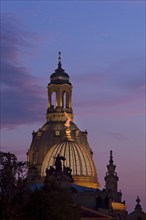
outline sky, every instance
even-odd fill
[[[26,160],[26,153],[30,146],[32,139],[32,132],[38,130],[46,121],[45,115],[47,108],[47,85],[50,80],[50,76],[57,67],[58,59],[58,51],[61,51],[62,65],[65,70],[70,76],[70,81],[73,86],[73,92],[72,96],[73,102],[74,121],[81,130],[87,129],[88,133],[88,140],[94,154],[94,159],[101,188],[104,188],[104,177],[106,173],[106,166],[109,160],[109,152],[113,149],[113,155],[119,180],[118,188],[122,190],[123,196],[129,211],[133,211],[136,204],[136,197],[139,196],[141,200],[141,206],[146,212],[146,202],[145,198],[146,190],[146,182],[145,115],[145,24],[145,1],[141,0],[93,1],[85,0],[60,1],[2,0],[1,5],[1,94],[1,151],[15,153],[19,160]]]

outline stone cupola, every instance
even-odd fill
[[[73,120],[72,101],[72,85],[69,81],[69,76],[62,67],[61,58],[61,52],[59,52],[58,63],[58,67],[53,74],[51,74],[50,78],[50,82],[48,85],[48,107],[46,117],[48,122],[49,121],[65,121],[64,114],[64,112],[70,113]]]

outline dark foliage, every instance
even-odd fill
[[[61,187],[58,182],[44,182],[44,187],[38,190],[33,191],[29,189],[28,184],[26,181],[26,172],[27,166],[26,162],[18,162],[16,156],[13,154],[0,152],[0,212],[1,214],[0,219],[7,220],[80,220],[80,214],[79,207],[74,204],[72,200],[71,196],[69,192],[66,188]],[[34,185],[35,188],[35,182]]]
[[[13,219],[13,215],[15,215],[15,208],[13,204],[13,202],[16,197],[16,195],[22,191],[25,183],[25,178],[27,170],[27,163],[25,162],[19,162],[14,154],[8,153],[0,152],[0,211],[1,219]]]

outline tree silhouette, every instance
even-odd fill
[[[12,215],[14,215],[15,211],[13,205],[13,201],[17,194],[23,189],[24,185],[27,167],[27,163],[25,162],[19,162],[14,154],[8,153],[0,152],[0,207],[1,219],[11,219]]]
[[[37,188],[33,192],[31,186],[32,183],[28,183],[26,177],[27,162],[18,162],[17,157],[13,154],[0,152],[0,214],[0,219],[7,220],[76,220],[80,220],[80,210],[79,206],[75,205],[71,197],[71,195],[67,189],[62,187],[57,181],[44,181],[44,186],[38,190],[37,187],[37,183],[33,183],[33,188]]]

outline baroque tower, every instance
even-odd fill
[[[64,111],[71,114],[71,115],[73,119],[72,104],[72,85],[69,81],[69,75],[62,69],[61,58],[61,52],[59,52],[58,63],[58,67],[55,71],[50,77],[50,82],[48,85],[48,103],[47,116],[46,114],[47,121],[64,121]],[[54,101],[53,99],[54,97]]]
[[[96,200],[97,204],[96,208],[99,209],[101,209],[118,210],[120,209],[121,211],[125,210],[125,204],[121,202],[122,196],[122,195],[121,191],[118,191],[118,179],[119,179],[116,172],[115,171],[116,166],[114,163],[113,158],[112,151],[110,151],[110,156],[109,163],[107,166],[107,170],[105,178],[104,177],[105,183],[105,187],[103,190],[99,191],[98,196]]]
[[[110,151],[110,157],[109,164],[107,166],[107,172],[105,178],[105,184],[106,182],[105,186],[107,191],[116,192],[117,192],[118,180],[119,179],[116,172],[115,171],[116,165],[114,163],[113,158],[112,151]]]
[[[74,117],[72,107],[72,85],[70,82],[69,76],[62,67],[61,58],[61,53],[59,52],[58,62],[58,66],[54,73],[52,73],[50,77],[50,81],[48,85],[48,106],[46,116],[46,123],[37,131],[32,133],[32,142],[30,148],[27,153],[30,170],[34,167],[37,172],[38,176],[40,176],[42,180],[46,174],[46,168],[53,167],[55,162],[53,158],[56,158],[58,154],[66,158],[65,162],[63,162],[63,166],[69,166],[72,171],[72,176],[75,183],[76,184],[89,187],[98,188],[99,186],[96,171],[95,165],[93,159],[93,153],[89,145],[87,137],[87,131],[81,131],[73,121]],[[70,129],[71,133],[71,139],[66,138],[65,127],[64,125],[66,120],[65,113],[69,115],[71,119]]]
[[[115,172],[116,166],[114,163],[113,158],[112,151],[110,151],[110,155],[109,164],[107,166],[107,170],[105,178],[104,177],[105,183],[105,188],[108,195],[109,201],[109,206],[111,206],[112,201],[122,202],[121,201],[122,194],[121,191],[118,191],[118,181],[119,179],[117,175],[117,172]],[[114,203],[113,205],[115,205]]]

